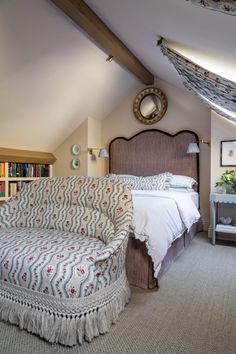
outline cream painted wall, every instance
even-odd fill
[[[216,181],[220,178],[221,174],[227,169],[235,169],[231,167],[220,167],[220,142],[223,140],[231,140],[236,139],[236,123],[234,123],[221,117],[221,116],[212,111],[211,114],[211,190],[215,192],[215,185]],[[223,205],[223,204],[219,206],[219,215],[226,216],[232,216],[235,223],[236,223],[236,215],[235,208],[231,205]],[[229,238],[228,234],[226,238]]]
[[[87,165],[88,158],[88,154],[87,150],[88,146],[88,118],[56,149],[53,153],[57,159],[53,169],[53,175],[56,176],[84,175],[87,175],[88,169],[88,163]],[[74,170],[71,166],[71,162],[73,158],[78,156],[73,156],[72,151],[71,153],[71,148],[73,144],[80,144],[81,148],[81,152],[78,158],[80,159],[80,168]]]
[[[101,176],[104,170],[103,163],[103,159],[97,158],[98,151],[94,149],[94,152],[96,159],[91,161],[91,157],[88,152],[88,147],[101,147],[101,121],[88,117],[61,145],[53,152],[57,160],[54,166],[53,172],[54,176],[84,175],[97,176]],[[72,155],[71,148],[73,144],[80,144],[81,148],[81,154],[77,156]],[[71,160],[74,158],[80,158],[80,169],[73,169],[71,166]]]
[[[131,95],[115,110],[102,122],[102,144],[107,146],[112,139],[118,136],[122,136],[129,137],[140,131],[151,128],[154,129],[161,129],[173,134],[181,130],[188,129],[197,133],[201,139],[210,140],[210,127],[211,119],[210,110],[204,106],[199,100],[187,92],[177,88],[163,81],[158,80],[156,86],[160,88],[166,93],[168,100],[168,108],[166,113],[162,120],[154,125],[148,126],[141,124],[134,116],[132,110],[133,101],[135,96],[143,87],[141,87]],[[201,211],[204,227],[206,230],[209,224],[209,203],[210,181],[210,148],[206,145],[202,145],[200,156],[200,195]],[[108,172],[108,163],[106,163],[104,173]]]
[[[211,188],[214,192],[214,187],[216,182],[220,177],[223,172],[227,169],[234,169],[230,167],[220,167],[220,142],[223,140],[236,140],[236,123],[230,121],[223,118],[212,110],[211,115]]]

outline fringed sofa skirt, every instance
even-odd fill
[[[123,272],[121,276],[112,284],[86,297],[75,299],[63,299],[19,287],[12,284],[0,281],[0,316],[2,320],[7,321],[20,327],[20,328],[36,334],[50,342],[62,344],[68,346],[72,346],[78,343],[82,343],[83,339],[90,341],[95,337],[108,331],[112,324],[116,322],[120,313],[129,299],[130,295],[130,291],[125,272]]]

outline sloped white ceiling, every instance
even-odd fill
[[[107,55],[98,48],[67,18],[48,0],[0,0],[0,7],[0,146],[4,147],[48,151],[53,151],[88,116],[98,119],[103,119],[129,94],[140,85],[138,80],[114,62],[108,64],[105,60]]]
[[[182,87],[175,70],[168,61],[161,53],[157,46],[156,48],[157,34],[177,44],[173,45],[183,54],[188,56],[198,64],[211,70],[216,73],[236,81],[236,17],[195,6],[185,0],[86,0],[86,2],[120,38],[154,75],[177,86]]]
[[[0,146],[47,151],[52,151],[72,133],[87,116],[103,120],[125,97],[135,91],[141,85],[138,80],[114,62],[110,63],[105,62],[106,55],[76,26],[48,0],[0,0]],[[86,2],[120,38],[154,75],[174,85],[183,88],[175,70],[155,45],[158,34],[174,42],[177,49],[202,66],[236,81],[236,68],[235,64],[236,50],[236,24],[235,17],[211,11],[195,6],[184,0],[86,0]]]

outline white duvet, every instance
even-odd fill
[[[135,238],[145,242],[148,250],[148,253],[152,258],[154,269],[154,276],[157,277],[161,266],[161,263],[166,254],[168,249],[174,240],[181,236],[185,230],[189,230],[194,223],[197,222],[200,217],[198,210],[191,197],[190,194],[170,191],[139,191],[132,191],[132,195],[134,208],[133,226],[132,227]]]

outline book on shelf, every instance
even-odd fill
[[[9,162],[8,167],[8,176],[11,177],[48,177],[49,175],[49,165],[45,164],[41,164],[21,163],[17,163]]]
[[[0,182],[0,197],[5,197],[5,182]]]
[[[4,162],[0,162],[0,178],[3,177],[5,177],[5,163]]]
[[[51,169],[50,164],[44,163],[46,164],[40,163],[33,163],[3,162],[2,163],[0,159],[0,201],[6,200],[10,197],[14,196],[18,192],[23,188],[25,184],[30,182],[37,178],[41,178],[50,177]]]

